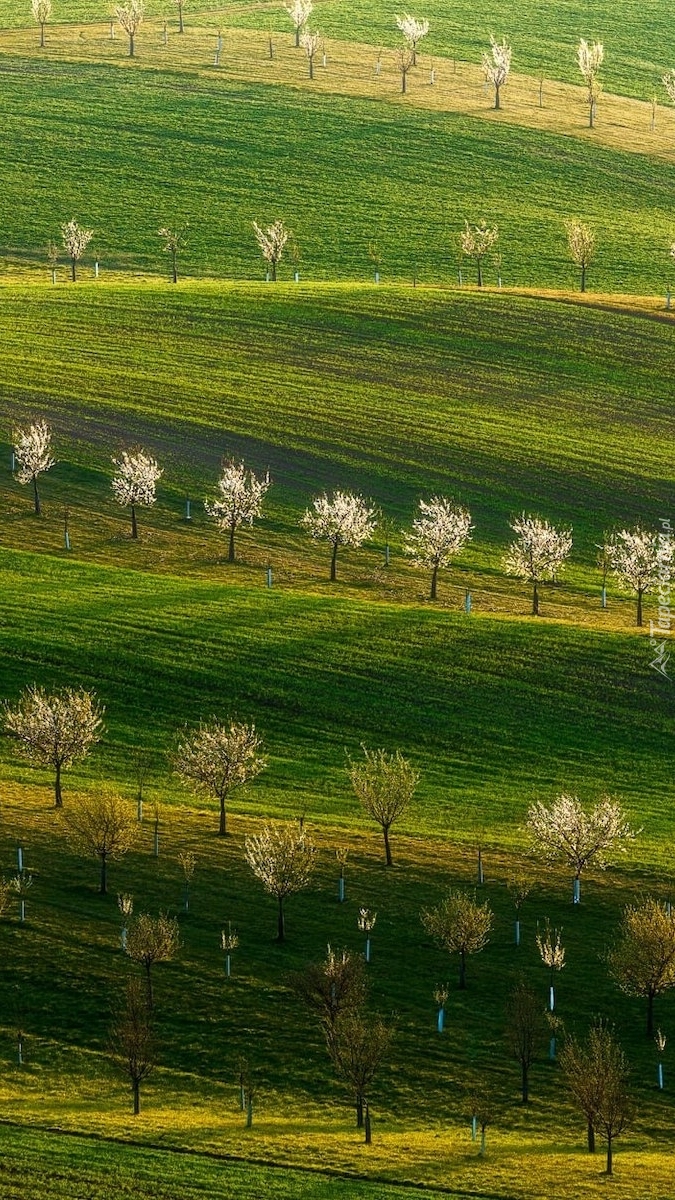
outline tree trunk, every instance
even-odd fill
[[[134,34],[130,32],[129,39],[130,43],[129,56],[133,57],[135,56],[134,43]]]
[[[586,268],[585,264],[582,264],[581,269],[581,285],[580,289],[583,294],[585,291]]]
[[[529,1104],[529,1070],[528,1065],[524,1062],[521,1063],[522,1071],[522,1104]]]
[[[55,807],[59,808],[63,807],[62,791],[61,786],[61,764],[59,761],[56,765],[55,784]]]
[[[133,1109],[134,1115],[140,1115],[140,1084],[138,1079],[132,1079],[133,1103]]]
[[[638,589],[637,596],[637,620],[636,622],[638,627],[642,627],[643,623],[643,608],[642,603],[643,593],[642,589]]]
[[[386,866],[389,867],[393,865],[389,840],[389,826],[383,826],[384,843],[386,860]]]
[[[300,48],[300,26],[296,26],[295,43],[296,48]]]
[[[594,126],[594,101],[591,99],[589,107],[589,127],[592,129]]]
[[[356,1098],[356,1125],[358,1129],[363,1128],[364,1120],[364,1111],[363,1098],[360,1093],[357,1093]]]
[[[41,21],[41,30],[40,47],[43,48],[45,47],[45,23]]]
[[[437,579],[439,567],[439,563],[435,563],[433,569],[431,583],[430,600],[436,600],[437,596]]]
[[[152,1012],[154,1000],[151,971],[151,963],[145,963],[146,977],[146,991],[148,1011]]]
[[[466,967],[466,954],[463,948],[460,952],[460,962],[459,985],[459,989],[464,989],[466,985],[465,983]]]
[[[75,282],[76,280],[76,260],[73,256],[71,259],[71,271],[72,281]]]
[[[482,286],[482,263],[480,258],[478,258],[477,261],[478,283],[478,287],[481,288]]]
[[[276,261],[273,260],[270,265],[271,267],[271,278],[273,282],[276,282],[277,275],[276,274]]]
[[[101,856],[100,889],[100,895],[107,895],[107,853],[104,852]]]
[[[494,106],[495,110],[500,110],[500,89],[499,85],[495,85],[495,104]]]
[[[402,70],[402,93],[405,94],[406,92],[406,72]]]
[[[366,1101],[365,1110],[365,1144],[369,1145],[372,1144],[372,1134],[369,1107],[368,1103]]]
[[[283,905],[283,896],[278,896],[278,932],[277,941],[280,943],[284,942],[285,938],[285,925]]]
[[[175,249],[172,253],[172,271],[173,283],[176,284],[177,282],[177,255]]]
[[[39,494],[37,484],[37,476],[33,474],[34,500],[34,510],[36,515],[41,516],[41,507]]]
[[[228,558],[228,562],[233,563],[235,560],[235,531],[236,527],[234,522],[231,522],[230,527],[229,535]]]
[[[650,991],[648,994],[647,1019],[647,1025],[646,1030],[647,1036],[651,1038],[654,1032],[653,1021],[654,993]]]
[[[183,34],[184,32],[183,15],[182,4],[178,4],[179,18],[179,34]]]
[[[227,825],[226,804],[225,795],[220,795],[220,809],[219,832],[219,836],[227,836]]]
[[[606,1173],[609,1177],[613,1175],[613,1143],[611,1131],[607,1137],[607,1158]]]
[[[590,1154],[594,1154],[596,1150],[595,1135],[595,1130],[591,1121],[589,1119],[587,1126],[587,1139],[588,1151]]]
[[[311,56],[309,59],[309,76],[310,80],[313,80],[313,59]]]
[[[135,506],[133,503],[131,506],[131,515],[132,535],[132,539],[138,539],[138,531],[136,515]]]
[[[532,615],[539,615],[539,599],[537,582],[534,582],[533,594]]]
[[[336,581],[336,570],[338,547],[338,543],[336,540],[333,544],[333,549],[331,561],[331,565],[330,578],[331,582]]]

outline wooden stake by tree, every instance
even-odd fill
[[[16,428],[13,434],[13,448],[16,467],[16,478],[21,485],[32,483],[34,496],[34,509],[37,516],[41,516],[41,505],[37,482],[40,475],[51,469],[56,461],[52,456],[52,430],[43,418],[34,422],[26,429]]]
[[[451,954],[455,953],[459,955],[460,968],[459,975],[459,986],[462,990],[466,985],[466,956],[480,952],[488,943],[494,917],[488,903],[479,904],[465,892],[454,890],[435,908],[421,913],[422,923],[427,932]]]
[[[363,746],[365,761],[356,764],[350,759],[349,774],[354,792],[369,816],[379,824],[382,830],[384,841],[386,865],[391,867],[392,861],[389,837],[391,827],[409,805],[420,778],[409,762],[398,751],[391,756],[383,750],[371,751]]]
[[[152,968],[157,963],[171,961],[175,956],[180,946],[179,931],[177,921],[162,912],[156,918],[146,913],[142,913],[133,921],[128,930],[126,948],[127,955],[144,969],[146,977],[146,993],[148,1010],[152,1011],[154,1002],[152,978]]]
[[[265,825],[260,834],[247,837],[245,841],[245,856],[249,866],[269,894],[276,898],[278,907],[277,939],[281,944],[285,939],[285,922],[284,903],[287,898],[307,887],[315,866],[316,847],[304,829],[298,830],[294,823],[280,826]]]
[[[632,996],[644,997],[647,1001],[646,1033],[652,1038],[654,1030],[654,1001],[656,997],[675,987],[675,914],[670,906],[652,897],[649,897],[640,904],[625,906],[619,935],[608,955],[609,970],[623,992]]]
[[[214,720],[201,726],[180,740],[172,757],[175,773],[196,790],[207,793],[219,802],[219,836],[227,835],[227,818],[226,805],[233,790],[257,776],[267,766],[267,760],[261,753],[262,744],[253,726],[233,721],[228,726]]]
[[[506,1011],[507,1023],[506,1029],[508,1042],[512,1055],[519,1064],[521,1072],[521,1088],[522,1104],[529,1103],[529,1072],[544,1036],[544,1019],[542,1007],[534,992],[521,980],[511,992],[508,998]]]
[[[69,809],[66,817],[70,840],[75,848],[84,855],[92,855],[99,859],[100,867],[100,895],[107,895],[107,877],[108,863],[122,858],[132,847],[136,841],[138,828],[131,806],[119,796],[103,792],[98,792],[93,795],[81,798]]]
[[[127,981],[124,1001],[115,1018],[110,1035],[110,1053],[114,1062],[129,1078],[132,1090],[134,1115],[140,1114],[140,1085],[152,1072],[156,1063],[156,1047],[149,1010],[141,981],[135,977]]]
[[[87,756],[92,746],[99,740],[103,730],[103,709],[92,692],[82,689],[68,689],[49,695],[40,687],[28,687],[13,709],[7,702],[4,707],[4,722],[6,731],[17,739],[19,752],[34,765],[48,765],[54,769],[55,806],[61,808],[63,803],[61,780],[61,772]]]
[[[338,1019],[335,1039],[329,1046],[329,1052],[336,1073],[352,1092],[356,1111],[356,1124],[358,1129],[365,1127],[365,1140],[368,1145],[371,1141],[371,1136],[368,1098],[370,1087],[389,1048],[394,1030],[392,1025],[387,1026],[379,1017],[372,1017],[362,1009],[346,1013]]]

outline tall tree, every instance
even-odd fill
[[[92,691],[67,689],[49,696],[42,687],[27,687],[16,706],[4,705],[4,722],[7,732],[17,740],[20,753],[34,765],[48,765],[54,769],[55,806],[59,808],[63,805],[61,773],[75,762],[85,758],[94,744],[99,741],[103,730],[103,709]]]
[[[144,16],[144,5],[143,0],[128,0],[128,3],[115,7],[115,14],[119,23],[125,31],[129,39],[129,57],[135,57],[135,38]]]
[[[459,890],[454,890],[435,908],[421,913],[422,925],[432,937],[451,954],[458,954],[460,967],[459,972],[459,988],[464,989],[466,985],[466,958],[483,950],[489,941],[489,934],[493,925],[494,915],[487,902],[480,904],[467,893]]]
[[[636,623],[639,628],[643,625],[643,596],[660,583],[669,586],[674,547],[670,535],[645,529],[638,526],[631,529],[622,529],[610,537],[605,546],[605,551],[613,572],[624,587],[632,589],[637,594],[637,608]]]
[[[45,43],[45,27],[51,16],[52,12],[52,5],[51,0],[31,0],[31,10],[33,18],[40,27],[40,47],[44,49]]]
[[[294,823],[280,826],[265,825],[260,834],[245,838],[245,857],[253,873],[262,883],[265,890],[277,900],[277,939],[280,944],[285,941],[285,916],[284,903],[288,897],[308,887],[315,866],[316,846],[303,828],[298,830]]]
[[[543,1009],[533,990],[523,981],[519,981],[509,994],[506,1010],[506,1029],[508,1045],[521,1070],[521,1095],[523,1104],[529,1103],[529,1073],[544,1037],[544,1020]]]
[[[76,281],[76,271],[77,265],[93,236],[93,231],[80,226],[73,217],[69,222],[65,223],[61,226],[62,241],[67,254],[71,262],[71,270],[72,282]]]
[[[463,255],[475,261],[477,268],[477,278],[478,288],[483,286],[482,267],[484,260],[497,243],[499,238],[499,232],[497,227],[488,227],[484,219],[479,225],[470,226],[468,221],[465,221],[465,229],[460,235],[460,242]]]
[[[494,107],[496,111],[500,109],[500,90],[507,82],[511,67],[512,49],[504,37],[500,43],[491,35],[490,40],[490,51],[482,54],[482,67],[487,81],[492,83],[495,89],[495,102]]]
[[[157,460],[146,454],[144,450],[138,447],[128,451],[124,450],[119,458],[113,457],[112,461],[117,470],[111,482],[113,493],[120,506],[131,508],[131,526],[132,538],[138,539],[138,532],[136,510],[138,506],[150,507],[156,502],[156,484],[163,474],[163,469],[159,467]]]
[[[572,531],[568,529],[557,529],[544,519],[523,513],[521,517],[515,519],[510,523],[516,539],[509,548],[504,565],[507,574],[516,576],[531,584],[533,588],[532,615],[539,615],[539,586],[546,581],[554,581],[568,556],[572,545]]]
[[[626,852],[626,843],[634,839],[638,831],[632,829],[619,803],[605,796],[588,812],[576,796],[562,792],[549,807],[540,800],[529,808],[527,826],[531,835],[535,852],[547,863],[563,862],[574,870],[574,903],[580,901],[580,881],[582,873],[592,864],[604,870],[611,852]]]
[[[572,220],[565,223],[570,255],[573,261],[580,270],[580,290],[583,294],[586,290],[586,282],[587,272],[595,254],[596,245],[595,236],[591,228],[586,224],[578,220]]]
[[[67,822],[71,841],[76,849],[86,855],[92,855],[99,859],[100,866],[100,895],[107,895],[107,875],[108,863],[122,858],[132,847],[137,839],[138,824],[129,803],[115,794],[100,791],[82,798],[68,811]]]
[[[628,1089],[629,1071],[625,1056],[611,1028],[602,1020],[592,1027],[584,1044],[571,1037],[561,1052],[560,1062],[569,1090],[586,1119],[589,1151],[594,1153],[596,1132],[604,1133],[607,1143],[607,1175],[613,1175],[613,1142],[629,1125],[634,1118],[635,1107]]]
[[[268,265],[271,275],[272,281],[276,281],[277,275],[277,267],[282,257],[285,246],[291,236],[291,231],[285,228],[283,221],[277,220],[264,230],[254,220],[253,225],[254,231],[263,259]]]
[[[37,482],[40,475],[52,468],[56,461],[52,456],[52,430],[43,418],[31,423],[27,429],[15,428],[13,435],[13,451],[17,466],[16,477],[19,483],[23,485],[33,483],[34,507],[36,515],[41,515],[41,505]]]
[[[378,1017],[373,1017],[362,1009],[343,1014],[338,1020],[335,1040],[329,1047],[332,1062],[337,1075],[350,1089],[354,1098],[357,1128],[365,1128],[365,1142],[371,1143],[370,1117],[368,1099],[371,1085],[384,1058],[389,1049],[394,1030],[392,1025],[387,1025]]]
[[[364,760],[356,764],[350,760],[349,775],[355,793],[365,810],[381,827],[384,840],[386,866],[392,866],[392,859],[389,837],[391,827],[407,808],[419,782],[419,774],[398,751],[391,756],[382,749],[371,751],[364,747]]]
[[[260,516],[263,501],[271,482],[268,472],[264,478],[259,478],[241,462],[230,461],[223,463],[221,476],[218,481],[219,497],[212,501],[205,501],[206,511],[215,521],[219,528],[229,534],[228,561],[235,562],[235,533],[244,524],[252,525],[255,518]]]
[[[219,835],[227,835],[227,816],[226,805],[233,790],[254,778],[266,767],[267,761],[261,752],[262,744],[254,726],[233,721],[228,725],[213,720],[208,723],[201,723],[197,729],[184,735],[178,744],[172,758],[175,771],[186,783],[216,799],[219,804]]]
[[[429,502],[419,500],[419,516],[413,520],[412,532],[405,535],[404,550],[415,563],[432,571],[431,580],[430,599],[435,600],[437,596],[437,580],[439,569],[448,567],[453,559],[470,539],[472,525],[469,511],[440,496],[433,496]]]
[[[140,1113],[140,1085],[152,1072],[156,1063],[156,1047],[150,1012],[141,982],[138,978],[130,978],[126,984],[124,1003],[120,1007],[111,1029],[110,1040],[110,1054],[115,1064],[128,1076],[132,1091],[134,1116]]]
[[[151,1012],[154,1005],[154,998],[152,976],[152,968],[157,963],[172,961],[181,946],[177,920],[161,912],[157,918],[142,912],[131,924],[128,930],[125,949],[129,958],[141,966],[145,972],[147,1009]]]
[[[602,44],[597,42],[590,44],[581,38],[577,50],[577,63],[587,89],[587,101],[589,105],[589,127],[594,128],[594,120],[597,108],[597,102],[602,91],[602,85],[598,77],[599,70],[604,60],[604,48]]]
[[[307,510],[301,520],[302,525],[314,539],[328,541],[332,547],[330,580],[336,581],[337,558],[340,546],[358,548],[371,537],[377,523],[376,512],[360,495],[337,490],[330,497],[325,493],[313,501],[313,511]]]
[[[653,1002],[657,996],[675,987],[675,916],[670,905],[651,897],[638,904],[625,906],[619,935],[608,955],[610,971],[621,989],[628,995],[642,997],[647,1000],[646,1033],[651,1038],[654,1032]]]

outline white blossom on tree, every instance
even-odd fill
[[[437,595],[437,578],[439,569],[449,566],[453,558],[463,547],[470,538],[471,516],[467,509],[456,505],[444,497],[434,496],[428,503],[420,499],[419,506],[420,514],[413,522],[412,532],[405,535],[404,550],[419,565],[432,571],[430,597],[433,601]]]
[[[56,462],[51,453],[52,430],[45,420],[41,419],[34,422],[26,429],[15,428],[13,435],[13,448],[16,466],[16,478],[21,485],[33,483],[35,514],[40,515],[41,505],[37,482],[39,475],[49,470]]]
[[[580,878],[584,870],[592,863],[600,869],[605,869],[610,852],[626,852],[626,842],[633,840],[638,832],[631,828],[620,804],[609,797],[603,797],[589,812],[583,807],[578,797],[562,792],[549,807],[540,800],[528,809],[527,826],[532,838],[534,851],[547,863],[563,862],[574,870],[574,900],[578,903],[580,896]]]
[[[264,231],[254,220],[253,224],[254,232],[264,260],[269,264],[272,281],[276,281],[276,270],[291,232],[285,228],[283,221],[277,220]]]
[[[158,230],[158,236],[162,238],[165,252],[170,256],[172,271],[172,279],[174,284],[177,283],[177,258],[179,253],[186,245],[185,233],[183,229],[178,229],[172,230],[166,227],[163,227]]]
[[[28,687],[15,707],[4,704],[4,722],[7,732],[17,739],[20,753],[34,765],[49,765],[55,770],[55,805],[60,808],[63,804],[61,784],[61,773],[75,762],[84,758],[101,736],[103,710],[93,693],[84,689],[68,689],[50,696],[40,687]]]
[[[313,511],[307,509],[300,523],[306,528],[315,540],[327,540],[332,546],[331,569],[330,580],[335,582],[338,550],[340,546],[357,548],[372,535],[377,523],[375,509],[370,507],[360,495],[337,490],[330,497],[325,493],[313,501]]]
[[[517,536],[509,548],[504,564],[507,574],[517,576],[533,585],[532,615],[539,615],[539,585],[546,581],[555,581],[560,570],[569,554],[572,543],[572,531],[568,529],[556,529],[546,520],[524,514],[511,523],[511,528]]]
[[[604,48],[602,44],[597,42],[590,44],[581,38],[577,50],[577,63],[587,88],[587,101],[589,105],[589,127],[593,128],[598,99],[602,91],[602,86],[598,78],[599,69],[604,60]]]
[[[413,57],[411,66],[416,64],[416,51],[419,43],[429,32],[429,21],[425,19],[419,20],[407,13],[402,16],[395,16],[396,24],[403,36],[407,46],[412,52]]]
[[[255,518],[261,515],[263,500],[270,485],[269,473],[263,478],[259,478],[251,471],[247,470],[244,463],[232,460],[223,464],[222,474],[218,482],[220,497],[212,501],[205,501],[206,512],[213,518],[220,529],[229,534],[228,562],[235,562],[235,532],[243,524],[252,525]]]
[[[596,246],[594,233],[588,225],[578,220],[573,220],[565,223],[565,227],[567,235],[569,251],[573,261],[579,268],[581,273],[580,286],[581,293],[586,291],[586,278],[587,270],[594,256]]]
[[[463,255],[474,260],[477,266],[477,278],[478,286],[482,288],[482,267],[484,259],[497,244],[499,237],[499,231],[497,226],[490,228],[484,219],[479,225],[470,226],[468,221],[465,221],[465,229],[460,235],[460,242]]]
[[[226,804],[232,790],[257,776],[266,766],[266,759],[261,752],[262,745],[253,725],[248,725],[233,721],[228,725],[213,721],[200,726],[180,740],[173,756],[174,769],[179,776],[198,791],[205,792],[218,800],[220,813],[219,834],[223,836],[227,835]]]
[[[69,222],[65,223],[61,226],[63,245],[71,261],[72,280],[76,281],[76,266],[93,236],[93,231],[81,227],[73,217]]]
[[[304,829],[300,829],[294,824],[281,825],[265,825],[260,834],[247,837],[245,841],[245,857],[250,868],[263,885],[266,891],[278,900],[278,942],[285,941],[285,925],[284,902],[288,897],[307,887],[315,866],[316,847]]]
[[[608,540],[605,549],[611,568],[622,585],[635,591],[637,595],[637,612],[636,625],[643,626],[642,600],[644,595],[659,583],[669,585],[673,553],[673,543],[669,535],[638,527],[631,529],[624,529],[616,533]]]
[[[295,42],[296,48],[300,46],[300,35],[302,30],[306,25],[310,17],[314,7],[312,0],[293,0],[292,4],[283,5],[292,22],[295,30]]]
[[[487,81],[492,83],[495,89],[495,102],[494,106],[495,110],[500,110],[500,90],[506,84],[510,72],[512,53],[511,47],[504,37],[501,42],[497,42],[495,38],[490,36],[490,52],[484,52],[482,56],[482,67]]]
[[[307,56],[309,67],[309,78],[313,80],[313,64],[315,55],[321,43],[321,34],[317,31],[311,32],[308,28],[301,33],[299,45],[305,52]]]
[[[144,18],[144,5],[143,0],[128,0],[128,3],[115,7],[115,14],[118,21],[129,37],[129,57],[135,57],[135,36]]]
[[[45,43],[45,27],[51,16],[52,12],[52,5],[51,0],[31,0],[31,9],[32,15],[35,21],[40,27],[40,47],[44,49]]]
[[[132,538],[138,538],[136,506],[152,506],[156,499],[156,485],[163,473],[156,460],[139,448],[128,451],[123,451],[120,457],[111,459],[118,470],[111,482],[113,493],[118,503],[122,506],[131,508]]]

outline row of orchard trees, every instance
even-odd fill
[[[603,43],[599,42],[590,43],[581,37],[576,50],[576,62],[586,89],[589,109],[589,126],[593,127],[599,98],[603,89],[599,75],[605,56]],[[420,42],[430,33],[430,21],[406,13],[393,18],[402,36],[402,44],[396,51],[401,77],[401,91],[405,93],[408,73],[417,63],[417,53]],[[295,33],[295,46],[304,50],[308,61],[310,79],[313,78],[314,59],[322,41],[320,33],[309,24],[314,10],[313,0],[292,0],[292,4],[282,4],[292,23]],[[505,37],[500,41],[490,36],[490,50],[483,52],[481,63],[486,82],[493,86],[495,95],[494,108],[501,109],[501,89],[507,84],[511,69],[512,47]],[[143,0],[128,0],[113,9],[114,17],[129,38],[129,56],[135,57],[136,36],[142,24],[145,13]],[[40,27],[40,47],[45,47],[45,28],[52,16],[52,0],[31,0],[32,17]],[[675,70],[670,69],[660,79],[670,101],[675,102]],[[185,0],[173,0],[177,10],[180,35],[184,32],[184,12]],[[271,35],[269,41],[270,57],[274,56]],[[431,83],[435,82],[435,73],[432,67]],[[114,31],[111,21],[111,37]]]
[[[367,1011],[365,965],[371,961],[371,940],[378,913],[361,907],[357,923],[365,939],[365,957],[329,947],[325,961],[295,974],[292,985],[318,1020],[336,1073],[352,1092],[359,1126],[370,1142],[369,1088],[391,1041],[394,1026]],[[155,965],[173,959],[180,946],[178,926],[173,918],[142,913],[133,919],[133,896],[119,895],[123,950],[142,970],[145,980],[130,979],[114,1029],[115,1057],[130,1078],[135,1112],[140,1111],[140,1086],[154,1066],[153,1021],[153,973]],[[592,867],[604,868],[613,854],[624,852],[636,835],[618,802],[608,797],[586,808],[576,796],[561,794],[550,804],[539,802],[529,808],[527,826],[533,851],[546,863],[562,862],[574,873],[574,904],[581,902],[580,879]],[[583,1043],[566,1036],[560,1058],[567,1085],[587,1123],[589,1151],[594,1151],[596,1131],[607,1138],[607,1170],[611,1174],[613,1141],[630,1123],[635,1109],[628,1088],[628,1065],[610,1026],[600,1020]],[[669,905],[649,896],[624,908],[620,929],[606,958],[613,979],[626,994],[646,1000],[648,1036],[654,1035],[654,1000],[675,986],[675,918]],[[174,770],[193,787],[220,798],[222,816],[227,795],[267,766],[254,727],[211,723],[181,737],[173,756]],[[245,838],[244,852],[249,868],[277,904],[277,940],[285,941],[285,902],[311,883],[318,851],[305,825],[265,823],[260,832]],[[348,765],[352,789],[366,812],[382,829],[387,867],[392,865],[390,828],[410,806],[420,775],[401,754],[365,750],[363,758]],[[67,807],[67,829],[76,849],[100,859],[102,894],[107,890],[107,863],[121,857],[134,845],[139,825],[127,802],[101,790]],[[468,959],[487,948],[494,925],[493,909],[470,892],[454,889],[434,907],[420,912],[421,923],[433,940],[459,963],[459,988],[465,988]],[[39,722],[53,744],[73,740],[82,709],[82,693],[69,718],[63,714],[77,693],[38,697],[33,689],[17,709],[5,708],[7,726],[31,758]],[[520,1068],[523,1104],[528,1102],[530,1069],[539,1055],[546,1027],[543,1007],[535,991],[521,981],[512,991],[507,1002],[508,1041]],[[535,938],[541,961],[550,973],[548,1023],[551,1058],[564,1025],[555,1014],[554,981],[567,962],[560,931],[547,925]],[[516,914],[515,943],[520,946],[520,912],[532,886],[528,877],[517,875],[508,880]],[[483,1134],[492,1117],[489,1094],[480,1090],[472,1100],[472,1113]],[[220,938],[229,977],[231,957],[238,945],[238,935],[229,925]],[[248,1068],[242,1074],[242,1106],[252,1120],[253,1083]],[[23,895],[29,883],[21,870],[17,880],[0,885],[0,912],[19,882]],[[191,851],[179,856],[185,879],[185,908],[196,861]],[[440,1030],[450,989],[443,984],[435,993]],[[344,900],[345,849],[339,848],[340,900]],[[16,714],[26,719],[32,706],[30,739]],[[662,1052],[666,1037],[657,1030],[657,1046]]]
[[[669,520],[663,522],[660,532],[639,526],[621,529],[605,537],[600,556],[604,587],[610,569],[622,586],[635,592],[637,599],[637,626],[643,625],[643,597],[656,587],[664,606],[668,604],[673,545]],[[421,501],[411,529],[403,531],[403,552],[416,564],[431,572],[430,599],[437,599],[438,572],[449,567],[471,538],[473,527],[469,511],[445,497],[437,496]],[[505,572],[532,585],[532,615],[539,615],[541,584],[558,581],[572,548],[572,529],[554,526],[541,516],[524,514],[512,520],[511,529],[515,536],[504,559]],[[326,542],[331,546],[330,579],[335,582],[340,548],[357,548],[372,537],[378,522],[378,510],[358,494],[338,490],[316,497],[301,519],[301,524],[314,540]],[[228,560],[235,562],[235,536],[242,525],[251,525],[261,515],[264,499],[271,484],[269,473],[259,478],[241,462],[224,462],[216,497],[205,501],[206,511],[228,538]],[[116,469],[111,484],[116,502],[130,509],[132,538],[138,538],[137,509],[155,504],[157,484],[163,473],[156,459],[140,448],[133,448],[112,459]],[[56,463],[52,452],[52,432],[46,421],[40,420],[14,432],[14,456],[18,482],[33,485],[35,513],[41,513],[38,479]]]

